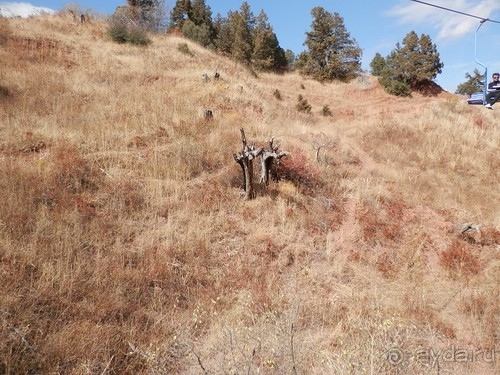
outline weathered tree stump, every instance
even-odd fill
[[[242,144],[243,145],[242,150],[239,154],[235,154],[233,155],[236,162],[241,166],[243,174],[243,188],[245,192],[245,199],[248,200],[252,199],[254,197],[253,178],[253,160],[262,153],[263,149],[261,148],[256,148],[254,143],[252,146],[248,146],[245,134],[243,129],[241,127],[240,131]]]
[[[204,112],[204,118],[206,122],[212,121],[213,119],[213,114],[212,110],[208,109],[204,109],[203,114]]]
[[[279,163],[283,157],[287,156],[288,154],[287,152],[283,152],[277,153],[279,146],[273,147],[273,142],[275,138],[271,137],[268,142],[268,147],[264,149],[261,155],[261,177],[260,182],[268,186],[269,182],[269,176],[272,169],[273,165]]]
[[[277,152],[279,147],[279,146],[273,147],[273,138],[269,139],[267,148],[257,148],[254,143],[252,146],[248,146],[245,134],[243,129],[240,129],[241,139],[243,147],[241,152],[233,155],[235,160],[242,167],[243,181],[243,188],[245,192],[245,199],[248,200],[254,198],[255,194],[254,195],[253,177],[254,173],[253,168],[253,162],[256,157],[261,156],[261,174],[260,183],[263,183],[267,187],[269,183],[269,177],[272,169],[275,164],[279,163],[282,158],[289,154],[286,152]]]

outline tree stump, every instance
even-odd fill
[[[283,152],[277,153],[279,146],[273,147],[273,142],[275,138],[271,137],[268,142],[268,147],[263,150],[261,157],[261,177],[260,182],[268,186],[269,182],[269,176],[273,166],[275,162],[279,163],[282,158],[288,155],[288,152]]]
[[[241,140],[243,146],[242,151],[237,154],[233,154],[235,161],[239,164],[242,169],[243,179],[243,188],[245,192],[245,199],[248,200],[255,197],[253,182],[254,171],[253,170],[253,162],[256,157],[261,156],[261,175],[260,182],[267,186],[269,182],[269,176],[274,165],[280,162],[281,159],[289,153],[285,152],[277,152],[279,147],[280,146],[273,146],[273,138],[269,139],[267,148],[258,148],[253,144],[249,146],[243,129],[240,129]]]
[[[233,155],[236,162],[241,166],[243,174],[243,188],[245,192],[245,199],[248,200],[254,198],[253,175],[253,160],[262,153],[263,149],[261,148],[256,148],[255,144],[248,146],[243,127],[240,130],[242,145],[242,151],[237,154]]]

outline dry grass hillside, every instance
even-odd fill
[[[173,35],[153,35],[148,47],[115,44],[107,38],[104,21],[78,25],[66,14],[28,19],[0,19],[0,374],[499,374],[500,364],[500,324],[499,108],[490,112],[449,93],[400,99],[386,94],[371,76],[348,83],[321,84],[295,75],[253,74],[232,61]],[[282,180],[257,189],[255,200],[243,200],[241,172],[232,155],[241,150],[239,128],[244,128],[249,141],[265,144],[271,136],[289,154],[278,168]],[[296,110],[299,93],[313,106],[310,115]],[[216,69],[221,79],[202,82],[204,72],[212,77]],[[204,121],[203,109],[213,110],[213,121]],[[331,110],[331,117],[321,114],[325,105]],[[462,234],[465,223],[473,228]]]

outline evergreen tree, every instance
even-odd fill
[[[306,66],[310,63],[308,62],[309,58],[309,54],[307,52],[303,51],[297,57],[294,62],[294,68],[300,72],[303,72],[306,68]]]
[[[222,17],[219,13],[213,23],[216,37],[215,42],[217,50],[222,53],[226,55],[230,55],[231,53],[234,37],[233,31],[231,27],[231,23],[230,19],[234,16],[232,12],[228,12],[228,17]]]
[[[207,25],[212,25],[212,13],[210,7],[206,5],[205,0],[193,0],[191,3],[190,11],[188,14],[189,18],[196,26]]]
[[[384,58],[377,52],[374,57],[370,64],[371,72],[372,76],[381,76],[386,66],[386,62]]]
[[[189,39],[194,41],[199,44],[207,48],[211,49],[215,48],[213,35],[213,31],[209,25],[202,25],[198,26],[193,22],[189,19],[183,23],[182,31],[182,35]]]
[[[382,71],[380,81],[387,91],[393,94],[403,96],[407,96],[411,94],[411,90],[419,89],[425,83],[431,81],[441,72],[444,65],[441,61],[435,45],[432,42],[430,36],[423,34],[419,37],[414,31],[410,31],[403,40],[402,45],[398,42],[395,49],[385,58],[385,66]]]
[[[184,20],[181,30],[183,35],[188,38],[197,42],[205,47],[215,48],[216,33],[212,21],[212,15],[210,7],[205,4],[205,0],[195,0],[186,7],[188,9],[187,16],[187,20]]]
[[[484,85],[484,74],[480,73],[478,69],[474,69],[472,75],[466,72],[465,77],[467,81],[458,85],[457,89],[455,92],[456,94],[469,95],[469,96],[476,92],[480,92],[483,91]]]
[[[206,5],[206,0],[177,0],[170,14],[170,28],[180,30],[184,36],[208,48],[215,48],[220,52],[230,56],[240,63],[263,70],[282,70],[288,68],[290,57],[293,61],[293,52],[291,57],[286,55],[285,51],[280,47],[277,37],[268,21],[267,16],[262,10],[258,17],[254,16],[248,3],[244,2],[238,11],[229,11],[226,18],[218,14],[213,22],[210,7]]]
[[[276,47],[274,51],[274,69],[275,71],[284,70],[288,69],[289,67],[288,61],[285,50],[279,46],[279,43],[276,38]]]
[[[188,19],[191,12],[191,0],[177,0],[174,7],[171,12],[170,17],[170,29],[176,29],[181,30],[184,25],[184,22]]]
[[[298,101],[296,105],[296,109],[300,112],[303,112],[309,114],[311,113],[312,107],[306,99],[300,94],[298,96]]]
[[[311,12],[313,19],[311,27],[311,31],[306,33],[306,40],[304,44],[308,47],[307,57],[304,61],[305,63],[300,70],[302,74],[311,76],[321,81],[338,79],[339,80],[348,80],[354,78],[361,70],[361,60],[362,52],[357,43],[350,35],[345,27],[343,19],[338,13],[331,14],[321,7],[315,7]]]
[[[409,83],[399,77],[397,69],[396,70],[394,62],[396,54],[396,50],[393,50],[385,59],[385,64],[383,68],[379,77],[379,81],[384,88],[389,93],[393,95],[406,97],[407,96],[411,96],[411,87]],[[399,48],[399,44],[397,44],[397,48]]]
[[[255,17],[252,12],[248,3],[244,2],[241,6],[240,11],[238,12],[231,13],[230,20],[231,28],[234,38],[231,50],[231,54],[234,59],[245,64],[250,65],[253,52],[253,40],[252,36],[255,25]]]
[[[279,45],[277,37],[269,23],[267,15],[262,10],[256,20],[256,25],[253,34],[253,41],[254,47],[252,57],[252,63],[258,70],[276,70],[285,68],[287,64],[284,50]]]
[[[440,60],[440,57],[435,44],[433,44],[429,35],[422,34],[419,38],[415,32],[411,31],[403,40],[402,45],[397,44],[395,50],[391,54],[389,66],[392,74],[399,80],[408,83],[410,86],[415,87],[424,82],[433,80],[437,75],[441,73],[444,65]]]
[[[287,68],[290,69],[294,69],[295,65],[296,58],[295,54],[292,50],[288,49],[285,52],[285,58],[287,62]]]

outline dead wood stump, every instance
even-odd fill
[[[278,152],[279,146],[273,146],[273,138],[269,139],[267,148],[256,147],[254,143],[249,147],[245,134],[244,129],[240,129],[240,132],[243,149],[237,154],[233,154],[235,161],[239,164],[242,169],[243,181],[242,187],[245,192],[245,199],[248,200],[254,198],[255,194],[254,189],[254,177],[253,163],[255,158],[261,155],[261,174],[260,183],[264,184],[264,186],[268,186],[269,182],[269,177],[274,165],[280,162],[281,159],[289,153],[285,152]]]
[[[268,147],[263,149],[261,156],[261,177],[260,182],[265,184],[267,187],[269,183],[269,177],[272,170],[274,166],[280,162],[282,158],[289,154],[286,152],[278,152],[279,145],[275,147],[273,145],[274,138],[272,136],[268,142]]]

